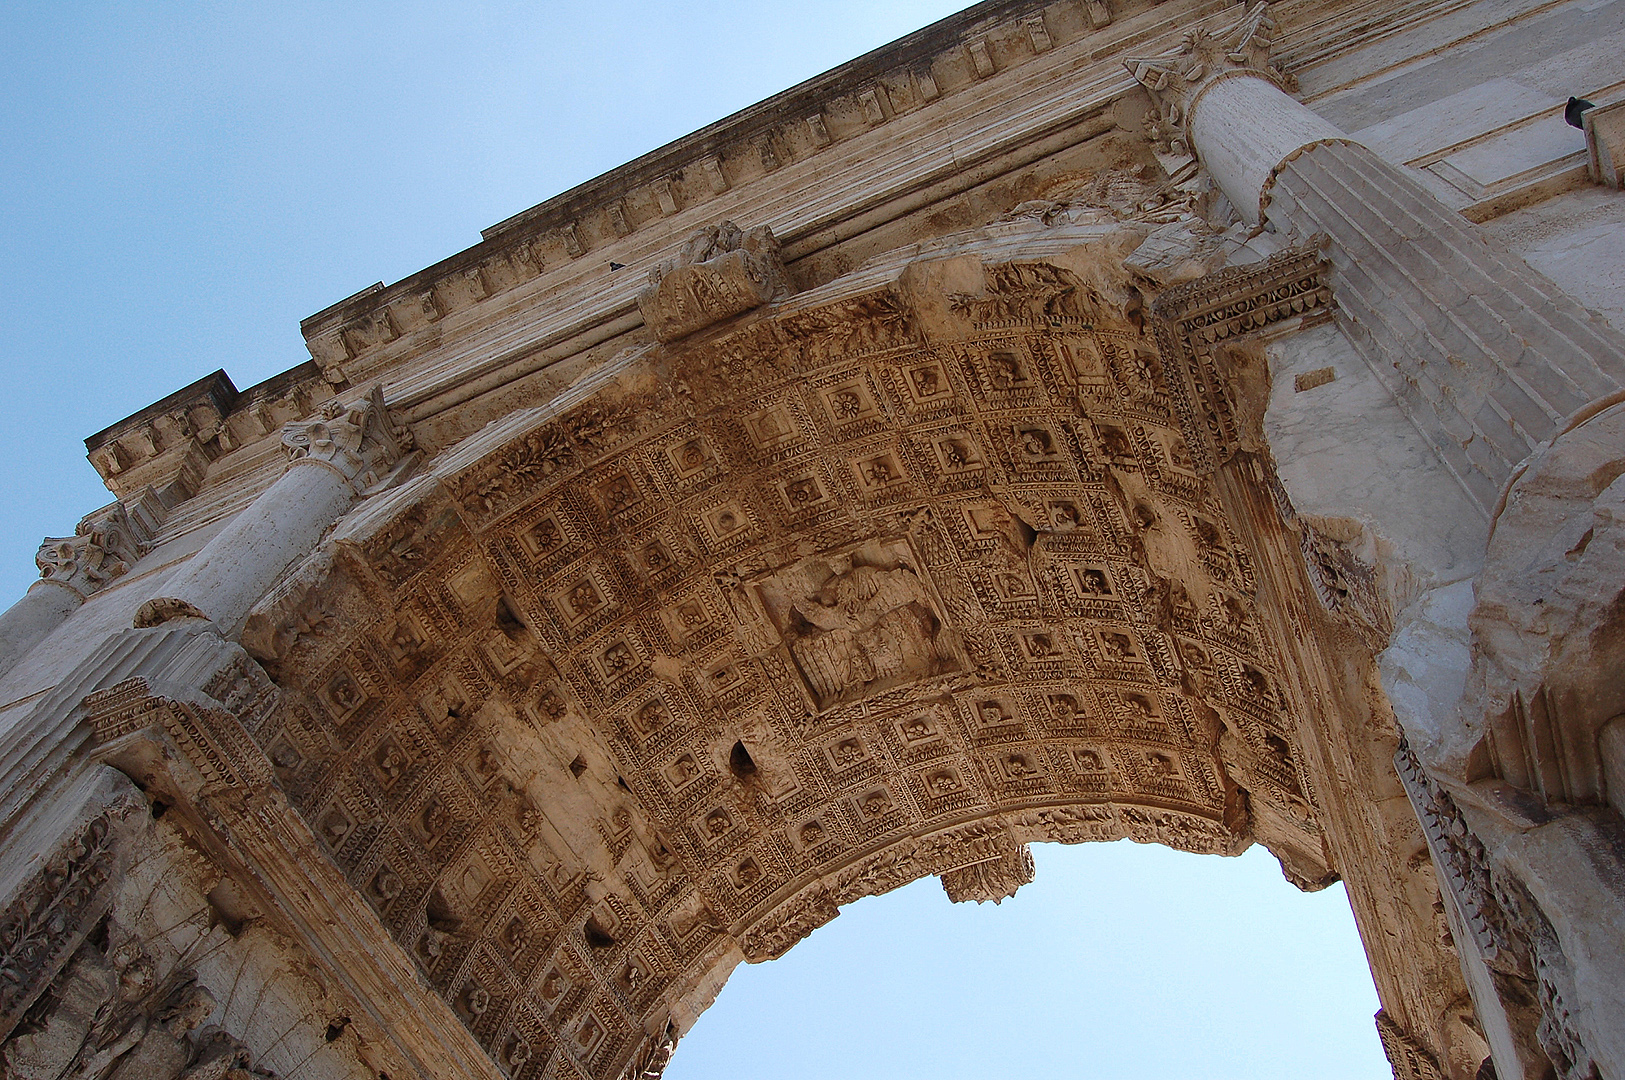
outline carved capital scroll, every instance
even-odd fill
[[[285,424],[281,433],[281,442],[291,464],[304,462],[319,463],[335,469],[360,492],[378,480],[409,448],[409,438],[393,426],[384,403],[381,387],[375,385],[366,398],[342,406],[336,399],[325,404],[315,419]]]
[[[1296,89],[1296,79],[1277,66],[1270,55],[1276,28],[1266,3],[1259,2],[1242,13],[1216,25],[1198,27],[1186,33],[1178,49],[1158,56],[1128,59],[1123,62],[1134,78],[1147,89],[1156,111],[1147,121],[1150,135],[1160,152],[1186,158],[1195,156],[1188,129],[1190,115],[1199,96],[1216,81],[1239,73],[1264,78],[1288,93]]]
[[[36,557],[42,580],[51,581],[72,589],[83,597],[87,597],[126,572],[146,550],[141,537],[120,503],[115,503],[82,519],[72,537],[48,538],[43,541]]]

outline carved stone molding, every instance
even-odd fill
[[[762,962],[782,956],[795,944],[836,917],[839,911],[834,899],[819,886],[783,904],[768,917],[740,936],[739,941],[748,962]]]
[[[238,392],[223,371],[217,371],[86,440],[89,460],[114,494],[121,498],[134,497],[148,487],[162,491],[168,500],[177,501],[190,497],[201,483],[210,463],[232,444],[223,422],[238,399]]]
[[[1375,1022],[1382,1047],[1393,1071],[1394,1080],[1441,1080],[1442,1074],[1436,1059],[1412,1036],[1393,1020],[1385,1010],[1379,1009],[1375,1016]]]
[[[1333,300],[1324,276],[1330,265],[1325,253],[1325,238],[1313,237],[1307,242],[1281,251],[1261,262],[1226,268],[1206,277],[1173,288],[1160,295],[1155,306],[1158,313],[1174,321],[1179,330],[1201,346],[1211,346],[1219,342],[1259,331],[1283,320],[1324,310]]]
[[[649,1037],[621,1076],[621,1080],[660,1080],[676,1048],[679,1035],[674,1025],[668,1025],[659,1035]]]
[[[188,790],[187,778],[180,778],[176,793],[196,797],[229,789],[252,790],[269,786],[275,778],[263,755],[236,723],[227,720],[222,711],[192,702],[172,700],[157,694],[145,678],[137,676],[86,697],[85,708],[99,745],[110,749],[109,760],[119,761],[114,744],[148,731],[177,748],[201,785]]]
[[[1561,1080],[1593,1080],[1598,1075],[1568,1002],[1579,1000],[1572,962],[1565,954],[1553,926],[1528,888],[1507,867],[1495,865],[1450,793],[1424,769],[1403,737],[1395,758],[1396,769],[1424,827],[1435,862],[1473,939],[1471,945],[1488,966],[1498,1008],[1505,1016],[1521,1053],[1544,1054]]]
[[[1572,963],[1565,954],[1555,930],[1528,889],[1508,873],[1497,871],[1491,874],[1496,899],[1518,936],[1527,946],[1537,993],[1540,1017],[1535,1033],[1536,1040],[1554,1067],[1559,1080],[1597,1080],[1599,1072],[1571,1010],[1570,1002],[1584,1000],[1577,990]]]
[[[1377,569],[1360,559],[1351,546],[1300,519],[1301,539],[1304,561],[1317,596],[1327,612],[1355,630],[1373,651],[1380,651],[1387,643],[1392,627],[1392,612],[1379,587]]]
[[[743,313],[791,292],[774,236],[766,225],[743,230],[729,220],[699,229],[688,238],[677,256],[650,273],[650,285],[639,294],[638,301],[645,323],[660,341],[672,341],[717,322]]]
[[[996,905],[1014,896],[1018,888],[1033,881],[1035,869],[1030,849],[1024,846],[1015,851],[1001,855],[994,859],[975,863],[953,870],[943,872],[940,877],[944,889],[951,901],[957,903],[974,901],[979,904],[990,901]]]
[[[1478,950],[1495,968],[1526,979],[1532,972],[1527,946],[1514,932],[1493,891],[1488,855],[1481,840],[1473,832],[1450,793],[1427,773],[1403,736],[1395,756],[1395,767],[1428,838],[1443,882],[1455,898]]]
[[[1225,343],[1241,340],[1291,320],[1329,316],[1334,298],[1326,279],[1330,266],[1321,237],[1314,237],[1306,243],[1283,250],[1258,263],[1230,267],[1166,290],[1153,302],[1152,309],[1163,321],[1157,329],[1167,337],[1165,348],[1181,357],[1184,374],[1191,380],[1191,395],[1179,402],[1191,411],[1184,421],[1208,437],[1193,444],[1192,455],[1200,457],[1205,470],[1217,464],[1208,460],[1204,444],[1210,440],[1220,462],[1230,459],[1243,442],[1232,397],[1230,373],[1221,368],[1218,353]]]

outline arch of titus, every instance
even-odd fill
[[[998,901],[1032,878],[1029,843],[1131,839],[1220,856],[1263,843],[1301,890],[1344,880],[1383,1003],[1375,1023],[1399,1080],[1625,1080],[1625,193],[1625,0],[989,0],[491,227],[477,245],[394,285],[374,285],[303,322],[312,360],[244,391],[218,371],[86,440],[115,500],[39,550],[40,580],[0,618],[0,1044],[7,1080],[549,1080],[654,1078],[736,964],[776,958],[856,899],[935,874],[953,900]]]

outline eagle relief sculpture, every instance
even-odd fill
[[[927,580],[917,570],[905,544],[871,545],[843,554],[811,557],[781,571],[759,585],[760,594],[818,711],[904,684],[964,670],[968,667],[959,637],[944,625]]]

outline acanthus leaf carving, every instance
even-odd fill
[[[336,398],[324,404],[315,419],[287,423],[281,430],[281,442],[291,465],[306,462],[321,464],[333,468],[360,492],[375,484],[412,448],[410,431],[395,428],[384,402],[381,386],[375,385],[365,398],[343,405]]]
[[[577,464],[578,453],[564,427],[556,423],[550,423],[529,432],[491,462],[471,471],[458,485],[459,501],[479,513],[488,514],[498,512],[523,495],[557,479]],[[591,449],[597,428],[576,413],[567,421],[579,442]]]
[[[740,936],[739,941],[747,961],[754,963],[775,959],[789,950],[793,945],[836,917],[839,913],[835,900],[826,890],[818,886],[793,898],[775,909]]]
[[[1214,26],[1197,27],[1186,33],[1178,49],[1158,56],[1126,59],[1123,64],[1150,95],[1156,112],[1147,120],[1148,133],[1161,152],[1186,160],[1193,156],[1188,130],[1191,108],[1201,91],[1215,80],[1240,71],[1268,79],[1288,93],[1296,89],[1296,80],[1275,63],[1270,53],[1276,27],[1267,3],[1257,2],[1240,14]]]
[[[49,538],[43,541],[36,558],[42,579],[66,586],[86,597],[127,572],[147,549],[145,531],[132,521],[121,503],[115,503],[82,519],[73,537]]]
[[[951,901],[957,903],[974,901],[979,904],[990,901],[996,905],[1015,895],[1019,887],[1032,882],[1035,872],[1031,851],[1025,844],[1014,851],[1003,853],[994,858],[943,872],[939,876],[945,891]]]
[[[621,1075],[621,1080],[661,1080],[674,1052],[679,1038],[675,1025],[669,1023],[659,1034],[646,1039]]]

